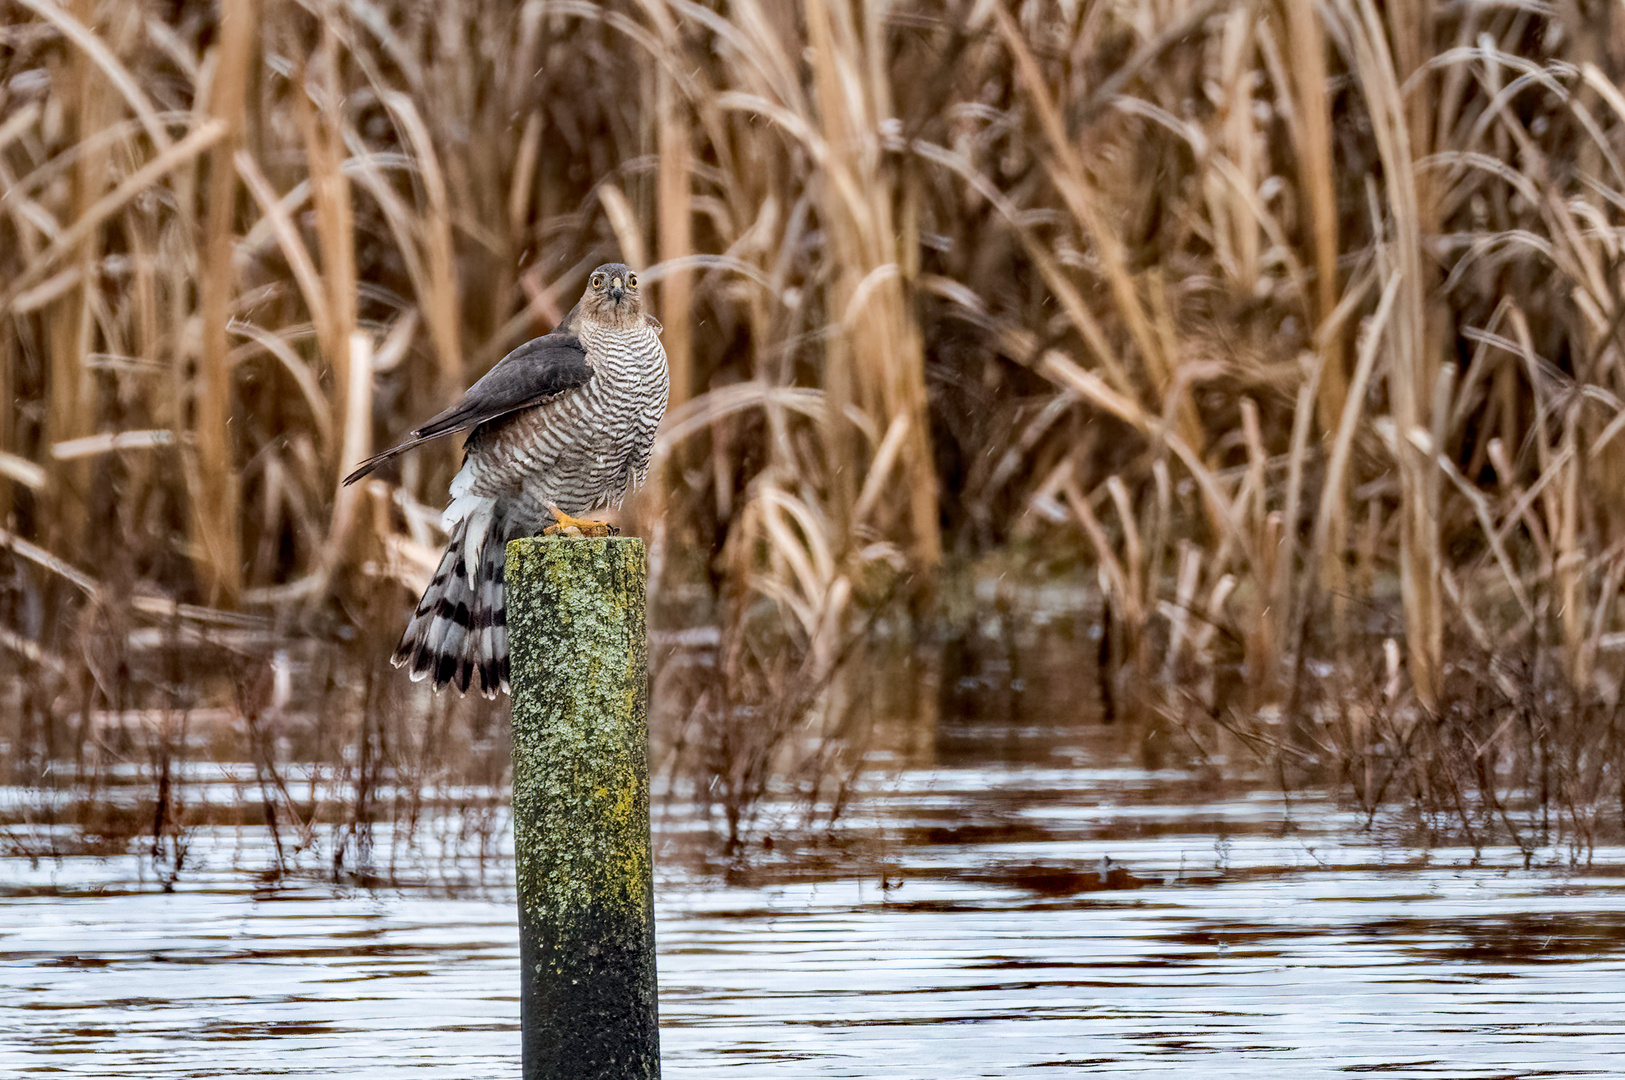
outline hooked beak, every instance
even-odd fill
[[[619,304],[624,297],[626,292],[622,279],[617,277],[611,281],[610,296],[615,303]]]

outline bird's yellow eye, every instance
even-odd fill
[[[633,289],[637,289],[637,278],[635,274],[629,274],[627,281],[628,286]]]
[[[601,290],[604,285],[604,279],[602,275],[596,274],[592,276],[590,284],[594,290]]]

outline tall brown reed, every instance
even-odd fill
[[[1535,674],[1600,707],[1618,699],[1620,545],[1619,282],[1625,58],[1577,12],[1362,1],[1143,5],[625,0],[456,0],[436,5],[327,1],[13,0],[0,46],[0,346],[10,407],[0,412],[0,470],[9,566],[1,645],[59,719],[132,704],[167,685],[143,634],[175,623],[197,658],[221,646],[258,663],[293,643],[348,639],[368,659],[425,572],[454,447],[428,449],[361,492],[335,482],[372,444],[406,430],[511,347],[559,318],[595,260],[649,261],[676,381],[650,529],[662,585],[705,584],[708,604],[667,609],[718,623],[730,689],[707,706],[715,738],[761,704],[814,713],[868,611],[950,555],[965,559],[1029,536],[1039,552],[1085,545],[1110,604],[1122,685],[1154,709],[1294,720],[1297,740],[1351,754],[1452,707],[1458,659],[1521,652]],[[1354,672],[1393,667],[1395,725],[1334,724]],[[89,622],[128,627],[112,683],[84,653]],[[1508,701],[1519,683],[1493,665],[1484,676]],[[220,692],[192,668],[194,700]],[[1517,726],[1477,733],[1507,748]],[[370,686],[365,663],[335,682]]]

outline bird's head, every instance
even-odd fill
[[[578,308],[581,316],[594,322],[618,328],[627,328],[643,322],[643,310],[636,273],[623,263],[608,263],[600,266],[592,272]]]

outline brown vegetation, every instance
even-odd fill
[[[0,37],[0,408],[1,626],[21,759],[86,752],[92,715],[235,702],[245,718],[314,703],[353,720],[359,762],[424,773],[491,722],[478,706],[427,704],[377,668],[429,556],[455,448],[425,449],[393,480],[346,491],[337,478],[560,313],[588,267],[613,254],[650,269],[675,377],[659,484],[646,503],[661,619],[719,626],[706,678],[662,682],[671,740],[746,802],[829,698],[832,673],[884,601],[927,617],[937,566],[1017,544],[1063,571],[1093,565],[1110,611],[1106,687],[1119,709],[1156,711],[1193,731],[1217,723],[1275,762],[1333,766],[1366,799],[1405,793],[1429,808],[1476,789],[1465,826],[1529,798],[1582,831],[1599,799],[1625,800],[1617,726],[1625,550],[1621,264],[1625,195],[1625,55],[1607,8],[1359,0],[1159,3],[589,0],[6,0]],[[294,696],[251,689],[293,669]]]

